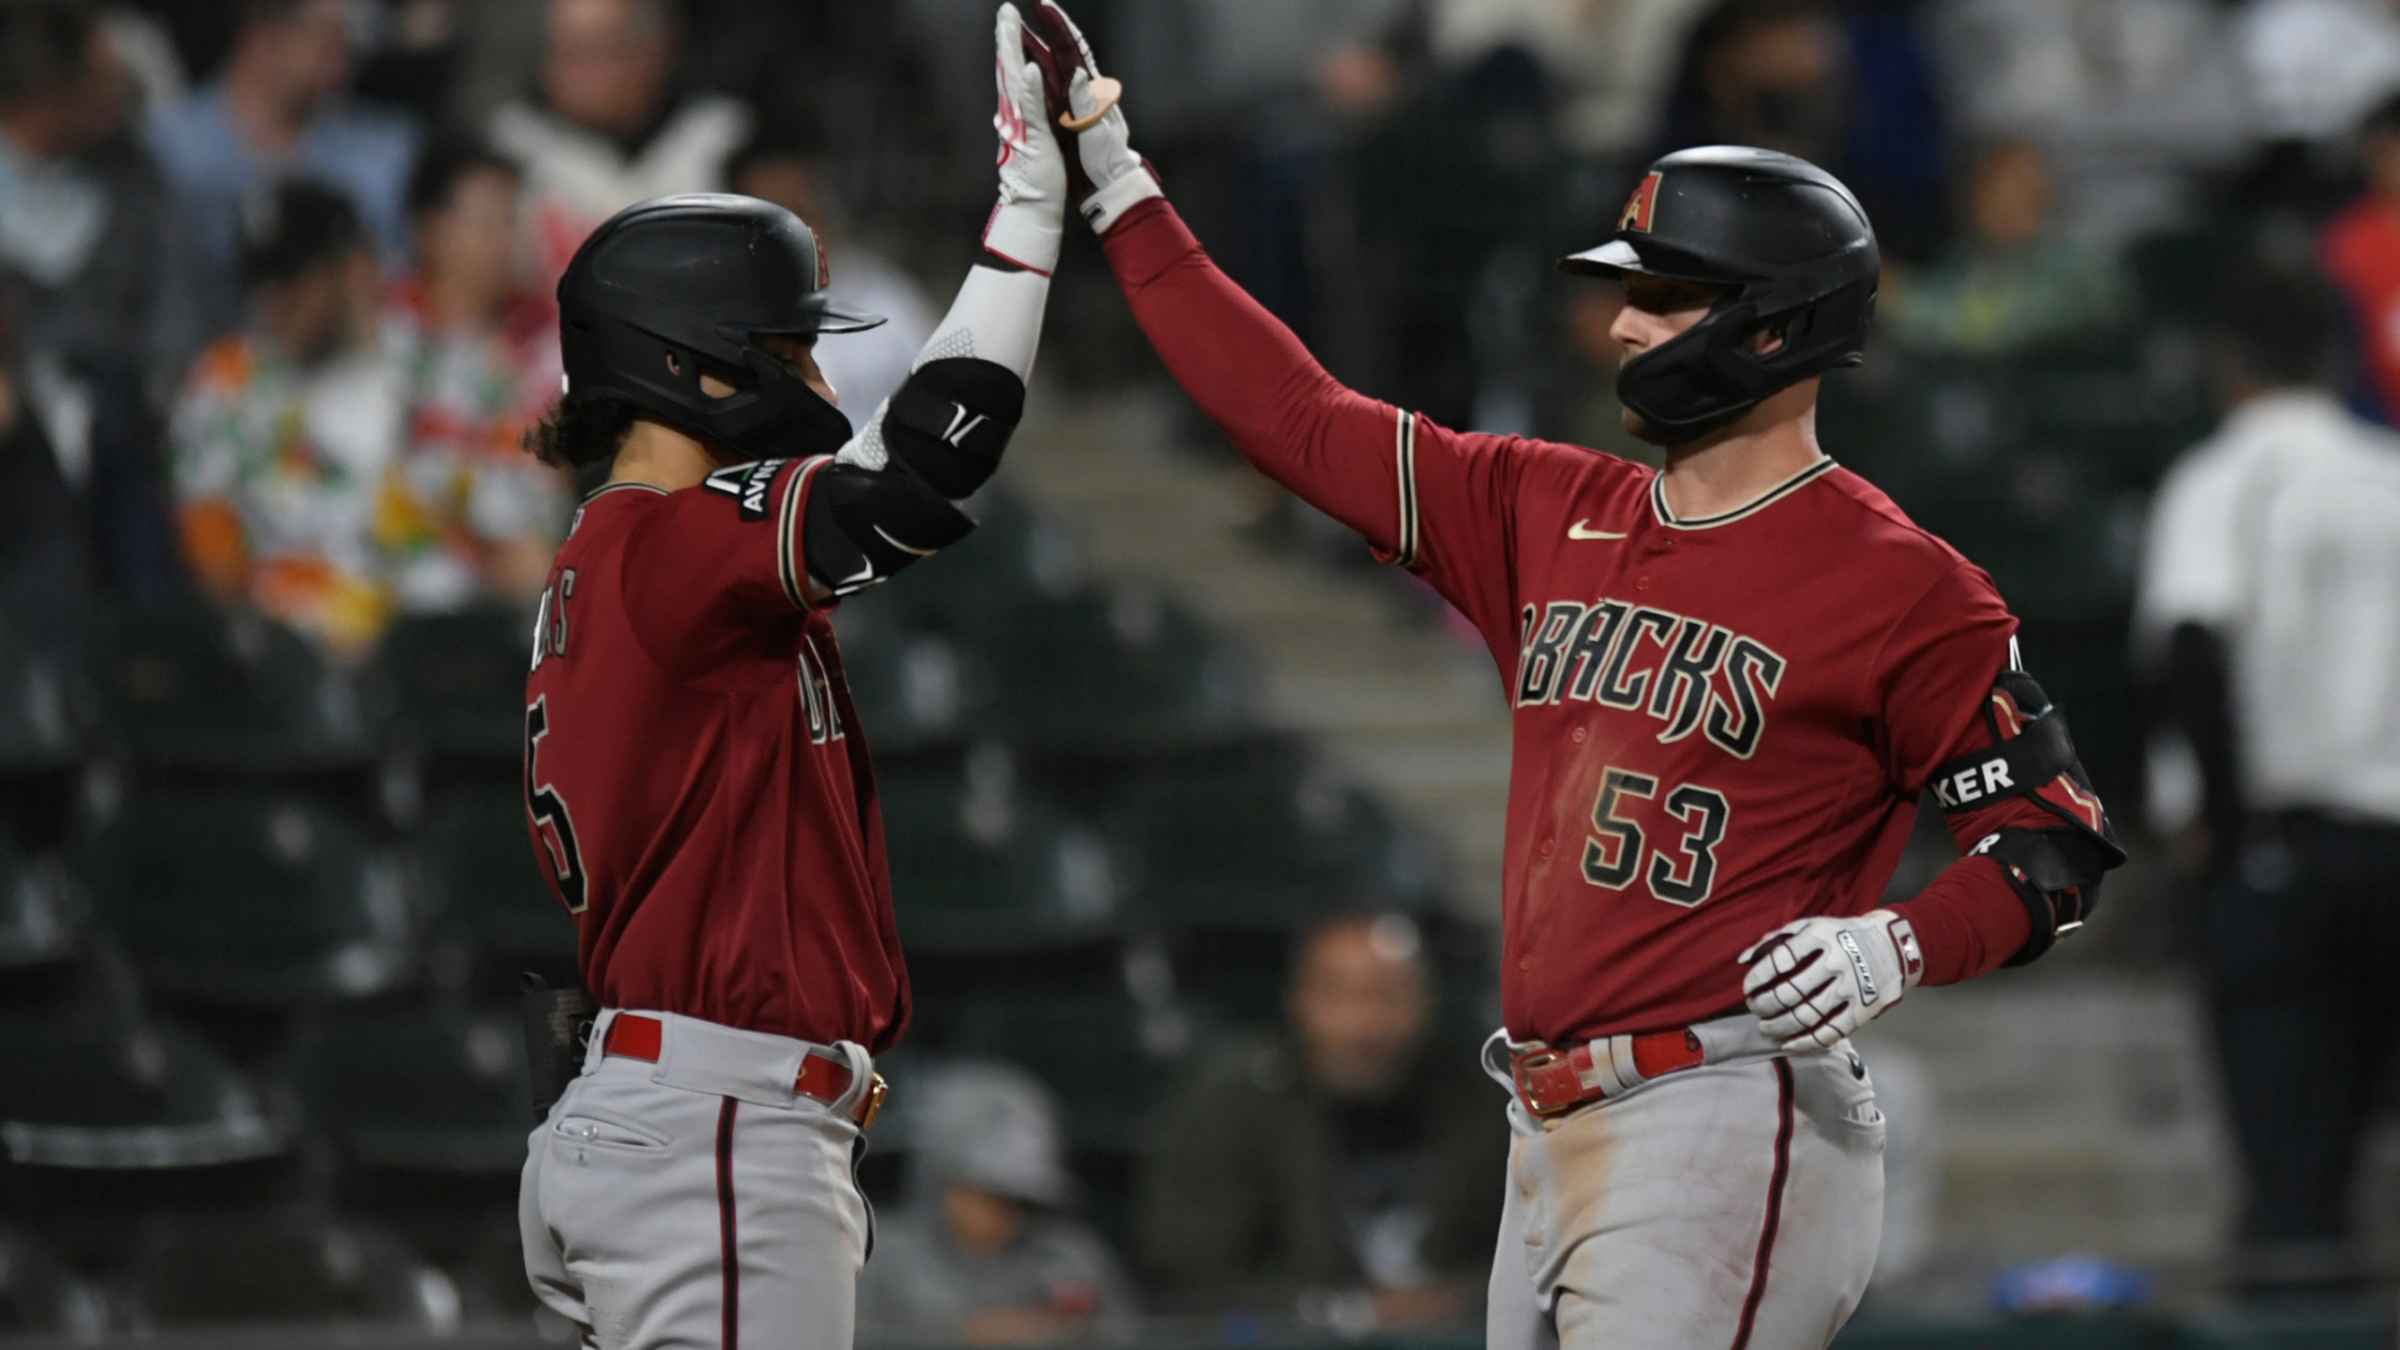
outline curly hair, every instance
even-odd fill
[[[524,435],[523,447],[546,465],[578,469],[607,463],[621,447],[639,413],[631,404],[615,399],[564,397],[555,403]]]

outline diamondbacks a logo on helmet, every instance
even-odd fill
[[[1651,231],[1657,196],[1663,177],[1661,171],[1653,170],[1645,175],[1627,201],[1618,221],[1618,230]]]
[[[821,234],[812,234],[812,241],[816,255],[816,287],[820,290],[826,289],[830,283],[829,260],[826,241]]]

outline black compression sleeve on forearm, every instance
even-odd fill
[[[2245,809],[2239,777],[2239,759],[2233,715],[2229,652],[2221,635],[2203,626],[2187,623],[2176,626],[2168,636],[2163,683],[2165,714],[2192,746],[2199,765],[2203,787],[2203,819],[2214,838],[2227,846],[2240,838]]]

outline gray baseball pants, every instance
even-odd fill
[[[854,1180],[859,1133],[848,1114],[855,1100],[826,1105],[793,1090],[806,1042],[655,1012],[666,1027],[657,1063],[600,1054],[613,1008],[596,1022],[583,1069],[531,1137],[520,1189],[520,1229],[529,1280],[541,1302],[581,1328],[585,1347],[600,1350],[849,1350],[853,1341],[856,1283],[871,1241],[872,1215]],[[869,1089],[872,1067],[863,1048],[848,1042],[827,1048],[850,1060],[853,1097]]]
[[[1513,1137],[1502,1225],[1491,1275],[1486,1334],[1489,1350],[1822,1350],[1854,1311],[1869,1281],[1881,1232],[1885,1125],[1863,1062],[1847,1042],[1810,1054],[1779,1053],[1763,1039],[1755,1018],[1744,1013],[1695,1026],[1705,1057],[1701,1065],[1636,1084],[1627,1092],[1546,1121],[1532,1117],[1513,1093],[1506,1112]],[[1508,1042],[1504,1031],[1485,1043],[1484,1067],[1497,1081],[1508,1084]]]

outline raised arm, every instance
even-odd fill
[[[1513,646],[1511,523],[1522,483],[1533,473],[1564,479],[1629,467],[1581,449],[1531,440],[1454,432],[1410,411],[1347,389],[1324,370],[1292,332],[1216,267],[1164,197],[1156,175],[1133,149],[1114,83],[1099,77],[1087,45],[1059,5],[1041,0],[1028,19],[1029,52],[1042,68],[1053,114],[1080,124],[1068,162],[1071,199],[1097,234],[1136,319],[1175,380],[1256,468],[1362,535],[1380,558],[1421,572],[1499,647]]]
[[[1021,17],[1012,5],[1002,5],[997,19],[995,72],[998,194],[981,238],[986,259],[972,266],[947,313],[916,358],[909,375],[838,455],[808,504],[806,560],[815,591],[838,597],[869,587],[964,536],[974,524],[959,506],[989,480],[1022,413],[1050,283],[1059,255],[1068,182],[1065,160],[1047,118],[1040,72],[1025,59]]]

